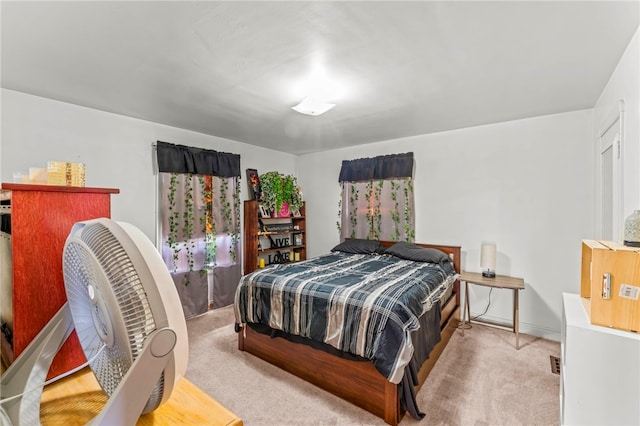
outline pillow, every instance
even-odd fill
[[[383,248],[380,242],[376,240],[356,239],[348,239],[334,247],[331,251],[333,252],[338,251],[346,253],[355,254],[373,254],[378,253]]]
[[[398,242],[385,250],[384,253],[408,260],[433,263],[442,264],[451,260],[449,256],[440,250],[422,247],[412,243],[404,242]]]

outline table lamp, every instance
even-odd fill
[[[480,260],[482,271],[482,276],[488,278],[495,278],[496,252],[496,243],[482,243],[481,246]]]

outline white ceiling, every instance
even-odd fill
[[[268,2],[166,2],[17,2],[1,1],[2,87],[296,154],[593,107],[639,24],[640,1],[534,2]],[[344,89],[334,109],[319,117],[304,116],[289,108],[303,99],[294,87],[310,74],[313,64],[320,64]]]

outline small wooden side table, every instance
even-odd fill
[[[513,290],[513,322],[510,328],[515,333],[516,339],[516,349],[519,349],[519,290],[523,290],[525,287],[524,279],[501,275],[497,275],[493,278],[484,277],[481,273],[468,272],[462,271],[460,275],[460,281],[465,282],[465,290],[462,317],[462,322],[460,326],[463,330],[471,327],[470,308],[469,304],[468,287],[469,283],[478,285],[504,289],[509,289]],[[505,327],[504,325],[491,322],[474,320],[476,322],[499,327]]]

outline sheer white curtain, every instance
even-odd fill
[[[348,238],[355,238],[413,242],[415,238],[415,224],[413,183],[411,178],[395,178],[355,182],[341,182],[341,209],[339,226],[341,240]]]
[[[209,307],[223,307],[233,302],[233,294],[240,278],[239,217],[239,178],[227,178],[214,176],[173,173],[160,173],[161,187],[161,220],[162,256],[173,278],[182,300],[186,316],[191,317],[207,311]]]

